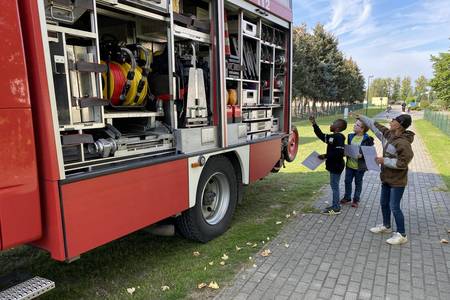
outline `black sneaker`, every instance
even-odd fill
[[[341,214],[341,212],[340,208],[326,207],[328,208],[325,208],[322,212],[322,214],[329,215],[336,215]]]

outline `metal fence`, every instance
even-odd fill
[[[441,112],[432,111],[428,110],[425,110],[424,114],[424,118],[429,121],[435,126],[445,133],[450,136],[450,124],[449,115]]]
[[[322,111],[319,106],[316,114],[315,114],[317,117],[334,115],[343,114],[346,107],[347,108],[349,112],[360,110],[366,107],[365,106],[365,105],[361,103],[357,103],[359,104],[345,105],[340,106],[336,107],[333,107],[327,110]],[[301,115],[295,115],[293,112],[293,117],[299,120],[306,119],[308,118],[311,112],[309,113],[307,112]]]

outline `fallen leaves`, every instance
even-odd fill
[[[287,248],[289,248],[290,245],[287,243],[286,243],[283,245]]]
[[[207,286],[207,284],[203,282],[199,284],[198,284],[197,288],[198,286],[198,289],[201,289]]]
[[[448,244],[449,242],[449,241],[445,239],[441,239],[440,243],[441,242],[443,244]]]
[[[167,291],[171,288],[169,286],[163,285],[165,286],[161,286],[161,290],[163,291]]]
[[[198,289],[202,289],[206,287],[208,287],[214,289],[219,289],[219,285],[214,281],[212,281],[208,284],[207,284],[203,282],[199,283],[197,286]]]
[[[291,215],[290,214],[286,214],[285,218],[286,216],[286,218],[290,218]]]
[[[225,265],[225,261],[222,261],[221,260],[220,265],[224,266]]]
[[[237,246],[237,244],[235,247],[236,251],[240,251],[242,248]]]
[[[214,261],[212,261],[208,263],[211,267],[214,263]]]
[[[266,257],[270,255],[271,253],[270,249],[266,249],[261,252],[261,256]]]
[[[200,252],[196,251],[194,251],[193,254],[193,256],[197,256],[195,257],[200,256]]]
[[[227,254],[222,254],[224,255],[220,258],[223,260],[228,260],[228,258],[229,258]]]
[[[133,295],[133,293],[137,290],[133,287],[129,288],[126,289],[129,294],[132,295]]]
[[[282,224],[282,221],[276,221],[276,223],[274,224],[278,225]]]

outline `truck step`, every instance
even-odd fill
[[[35,277],[28,280],[18,284],[12,287],[0,292],[0,300],[19,300],[32,299],[37,297],[41,295],[54,288],[56,284],[52,281],[41,277]]]

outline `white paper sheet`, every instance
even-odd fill
[[[361,149],[363,153],[365,159],[366,165],[369,171],[370,170],[380,172],[380,167],[377,163],[375,159],[376,159],[377,155],[375,147],[371,146],[361,146]]]
[[[345,145],[344,150],[344,155],[348,156],[352,158],[357,159],[359,154],[359,146],[357,145]]]
[[[324,162],[325,160],[320,159],[318,158],[319,154],[315,151],[314,151],[301,163],[305,166],[311,170],[315,170],[318,166]]]

